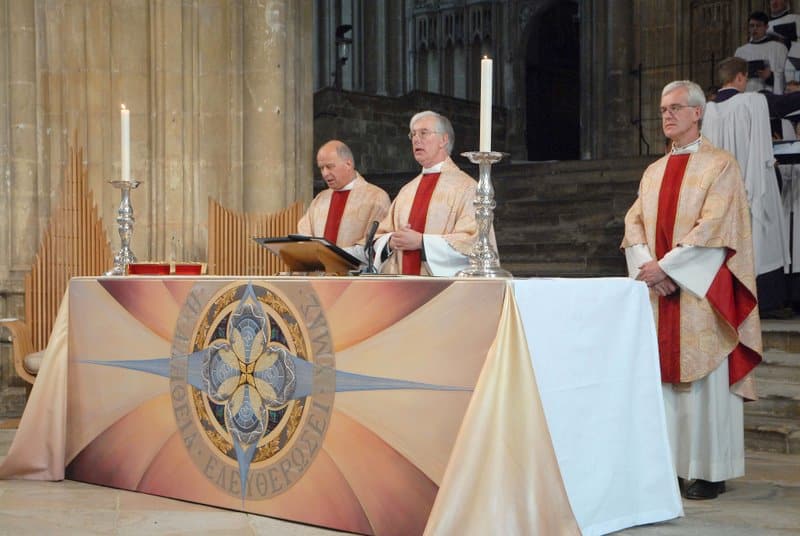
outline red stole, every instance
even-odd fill
[[[323,237],[330,242],[336,244],[340,225],[344,210],[350,191],[349,189],[344,191],[334,191],[331,198]]]
[[[690,154],[670,155],[667,163],[659,194],[658,212],[656,230],[656,258],[660,260],[667,253],[672,249],[673,235],[679,195],[683,177]],[[658,296],[658,341],[662,382],[680,383],[680,291],[667,296]]]
[[[673,235],[678,202],[682,181],[689,158],[689,154],[669,156],[660,190],[656,234],[656,256],[659,260],[672,249]],[[757,305],[756,298],[730,271],[724,262],[716,275],[706,295],[709,302],[714,309],[735,331]],[[659,320],[658,325],[658,339],[662,382],[675,383],[681,382],[680,361],[680,292],[676,292],[666,297],[659,296],[658,303]],[[739,343],[728,357],[729,377],[729,384],[732,385],[746,376],[761,360],[760,354]],[[728,250],[726,260],[736,253]]]
[[[424,233],[429,205],[434,190],[438,182],[441,173],[424,174],[418,186],[412,205],[408,222],[412,230]],[[419,275],[421,272],[421,250],[415,250],[411,251],[403,251],[402,264],[402,274],[409,275]]]

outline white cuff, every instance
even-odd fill
[[[451,277],[470,266],[469,258],[452,248],[442,235],[423,234],[423,240],[426,262],[431,275]]]
[[[374,247],[374,252],[373,265],[377,272],[380,273],[384,262],[381,261],[383,250],[388,248],[388,243],[393,233],[386,233],[375,240]]]
[[[629,276],[635,279],[639,273],[639,267],[643,264],[652,260],[652,258],[648,246],[645,244],[635,244],[624,249]]]
[[[666,254],[659,262],[661,269],[683,289],[687,290],[699,298],[704,298],[726,257],[726,249],[715,247],[678,246]]]

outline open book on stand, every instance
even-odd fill
[[[291,272],[308,273],[322,273],[326,275],[347,275],[353,271],[358,271],[361,262],[355,257],[324,238],[292,234],[284,237],[268,237],[264,238],[254,237],[256,242],[281,258],[284,263],[288,265]]]

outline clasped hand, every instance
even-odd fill
[[[666,296],[671,294],[678,290],[678,287],[661,268],[656,260],[651,260],[639,266],[639,272],[636,279],[643,281],[659,296]]]
[[[400,230],[393,232],[389,242],[389,247],[393,250],[406,250],[410,251],[414,250],[418,250],[422,248],[422,234],[412,229],[409,224],[404,224]]]

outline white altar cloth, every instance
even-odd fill
[[[631,526],[661,521],[683,515],[682,505],[667,440],[655,328],[646,284],[625,278],[601,278],[597,279],[531,279],[514,281],[515,294],[522,317],[541,398],[557,458],[570,502],[579,525],[585,535],[605,534]]]

